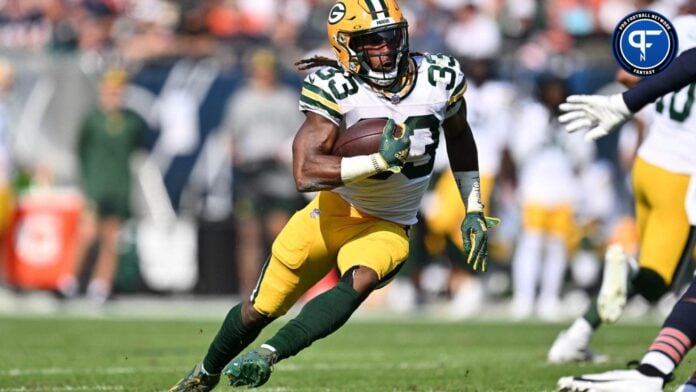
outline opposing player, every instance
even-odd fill
[[[665,383],[671,380],[673,371],[684,359],[696,340],[696,277],[688,288],[665,321],[658,335],[649,347],[636,369],[624,370],[615,370],[602,373],[584,375],[577,377],[563,377],[558,382],[559,391],[568,392],[580,391],[611,392],[661,392]],[[677,390],[680,392],[696,392],[696,372],[688,381]]]
[[[632,176],[640,245],[640,260],[637,264],[617,247],[609,246],[606,255],[605,272],[598,299],[593,302],[585,314],[576,320],[568,330],[561,332],[548,353],[549,362],[585,361],[594,359],[588,347],[593,332],[604,322],[614,322],[618,319],[629,296],[639,294],[652,303],[659,300],[670,288],[681,265],[689,263],[691,242],[696,238],[696,231],[689,221],[685,209],[687,191],[696,167],[696,113],[691,113],[694,98],[694,84],[664,96],[655,104],[655,115],[648,137],[641,145],[633,166]],[[673,20],[678,35],[681,49],[696,47],[696,15],[682,15]],[[584,125],[595,125],[585,121],[577,109],[558,118],[563,122],[569,122],[568,129],[573,132],[580,121]],[[588,106],[588,104],[566,103],[560,108],[565,110]],[[609,98],[623,102],[624,97],[634,97],[629,91]],[[603,132],[598,122],[592,132],[599,137]],[[673,66],[691,68],[694,63],[683,65],[678,58]]]
[[[395,0],[341,0],[332,7],[328,19],[328,36],[338,61],[325,58],[313,58],[299,62],[305,67],[324,66],[306,77],[300,99],[300,109],[307,115],[293,142],[293,167],[296,186],[301,191],[320,191],[305,208],[294,215],[276,239],[251,297],[231,309],[202,362],[173,387],[170,391],[209,391],[217,384],[222,372],[229,378],[231,385],[257,387],[268,381],[274,363],[295,355],[308,346],[340,328],[368,295],[395,275],[408,253],[408,226],[415,223],[420,200],[427,186],[441,130],[447,140],[449,160],[468,213],[461,226],[468,260],[476,268],[485,269],[487,258],[487,229],[495,222],[484,217],[480,195],[476,145],[466,118],[466,107],[463,97],[467,82],[452,56],[409,54],[407,23]],[[377,153],[346,158],[330,155],[341,124],[348,126],[367,118],[389,118]],[[342,277],[336,286],[306,303],[301,312],[259,348],[233,359],[271,322],[287,312],[303,293],[336,265]]]
[[[594,139],[605,135],[638,110],[662,95],[656,105],[657,123],[641,150],[648,144],[648,152],[657,153],[656,143],[664,143],[662,152],[681,159],[683,175],[688,177],[696,172],[696,164],[691,157],[696,146],[695,121],[691,111],[696,83],[696,49],[688,49],[682,53],[666,71],[641,83],[622,94],[608,97],[594,96],[582,96],[569,99],[562,109],[568,112],[560,118],[568,123],[567,128],[570,132],[585,128],[592,128],[587,135],[588,139]],[[637,369],[612,371],[603,373],[561,378],[558,383],[560,391],[628,391],[645,392],[660,391],[691,348],[696,338],[696,279],[694,279],[666,320],[660,332],[649,348]],[[689,240],[683,245],[682,262],[690,256],[696,219],[696,191],[694,181],[690,180],[689,193],[679,194],[679,200],[674,200],[674,208],[683,210],[686,205],[688,219],[686,223],[691,225]],[[603,289],[606,293],[606,307],[603,313],[611,317],[618,317],[625,301],[623,295],[610,295],[625,292],[626,279],[621,279],[623,273],[617,273],[615,278],[603,283]],[[693,37],[696,30],[696,16],[688,15],[674,19],[682,47],[693,48],[696,44]],[[696,374],[677,390],[683,392],[696,392]],[[652,224],[669,231],[675,222],[668,219],[657,220]],[[660,182],[675,178],[673,173],[665,171],[651,178]],[[624,262],[618,262],[614,272],[628,271]],[[643,243],[648,240],[647,231],[641,231]],[[654,188],[661,189],[662,185],[653,183]],[[649,200],[654,203],[660,201],[654,197]],[[685,144],[677,147],[673,142]],[[627,260],[619,255],[618,260]],[[645,259],[641,251],[641,262]]]

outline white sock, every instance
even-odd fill
[[[546,251],[545,254],[544,266],[542,269],[540,289],[540,301],[545,301],[555,303],[559,302],[566,265],[566,250],[564,241],[560,238],[556,236],[548,236],[545,242]]]
[[[264,344],[261,345],[260,348],[266,349],[274,353],[277,351],[273,346],[269,345],[264,343]]]
[[[201,364],[201,373],[211,376],[215,376],[218,374],[212,374],[205,369],[203,364]]]
[[[587,320],[582,317],[578,317],[574,322],[567,330],[567,334],[573,337],[584,340],[586,346],[589,342],[590,338],[592,337],[593,331],[592,327]]]
[[[524,232],[519,238],[512,263],[513,287],[513,302],[520,304],[532,304],[534,301],[539,274],[541,259],[541,248],[543,240],[543,234],[536,232]]]
[[[660,352],[654,351],[650,351],[641,359],[641,364],[648,364],[654,367],[664,374],[666,375],[672,373],[675,368],[673,361],[666,355]]]

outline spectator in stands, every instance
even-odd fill
[[[147,127],[143,120],[133,112],[122,107],[122,99],[127,80],[127,74],[122,69],[111,69],[104,74],[99,87],[99,104],[88,112],[81,124],[77,148],[82,189],[89,203],[83,218],[73,275],[63,277],[59,284],[59,292],[67,297],[74,297],[78,292],[78,278],[82,272],[88,250],[96,239],[99,244],[99,250],[87,289],[87,296],[96,302],[103,303],[110,297],[118,262],[118,241],[122,222],[130,216],[130,190],[131,176],[129,164],[132,153],[140,147],[142,139]]]

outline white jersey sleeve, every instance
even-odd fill
[[[465,76],[458,61],[452,56],[441,54],[425,54],[426,60],[429,64],[427,77],[429,81],[433,86],[441,88],[445,90],[448,98],[447,102],[445,118],[449,117],[458,111],[463,99],[464,94],[467,89],[467,84]]]
[[[338,125],[343,121],[343,111],[336,100],[342,99],[340,91],[335,86],[339,83],[343,83],[342,86],[347,86],[349,89],[354,88],[357,92],[357,86],[352,86],[353,80],[343,77],[332,68],[322,68],[310,74],[304,79],[300,98],[299,109],[303,112],[314,112],[327,118]]]

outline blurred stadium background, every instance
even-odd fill
[[[325,29],[330,0],[0,0],[0,229],[3,237],[0,276],[0,322],[27,316],[72,314],[78,316],[200,318],[221,320],[230,303],[251,291],[270,242],[289,215],[305,201],[295,190],[289,169],[291,139],[302,119],[297,107],[303,75],[292,68],[295,61],[316,54],[330,54]],[[414,228],[411,259],[391,286],[373,295],[360,314],[408,318],[561,321],[577,316],[598,287],[604,250],[608,241],[620,241],[630,253],[637,250],[629,180],[630,163],[650,119],[646,109],[621,131],[588,145],[566,139],[555,121],[554,105],[569,93],[619,92],[610,45],[610,36],[619,18],[636,9],[652,9],[673,18],[685,0],[640,1],[614,0],[400,0],[410,26],[412,51],[457,55],[469,76],[470,120],[492,179],[490,212],[503,218],[503,225],[492,234],[489,272],[476,277],[464,267],[455,244],[423,224]],[[75,270],[91,210],[80,175],[79,138],[86,114],[101,100],[100,87],[112,80],[122,74],[123,106],[135,113],[144,123],[140,147],[130,158],[131,178],[107,180],[109,187],[130,192],[130,212],[118,231],[117,262],[112,291],[90,292],[90,268],[99,256],[96,245],[86,250],[86,268]],[[513,260],[528,250],[515,247],[524,228],[521,210],[539,188],[563,189],[556,197],[573,212],[562,238],[568,256],[531,255],[549,264],[538,268],[555,271],[559,278],[539,276],[542,288],[532,287],[532,296],[514,292]],[[657,326],[674,298],[655,305],[636,300],[629,306],[628,317]],[[547,164],[533,161],[549,145],[563,152],[564,180],[557,180]],[[423,217],[444,204],[435,191],[424,200]],[[0,383],[11,374],[0,369]],[[66,290],[66,280],[73,274],[76,279]],[[527,184],[529,176],[541,179]]]

